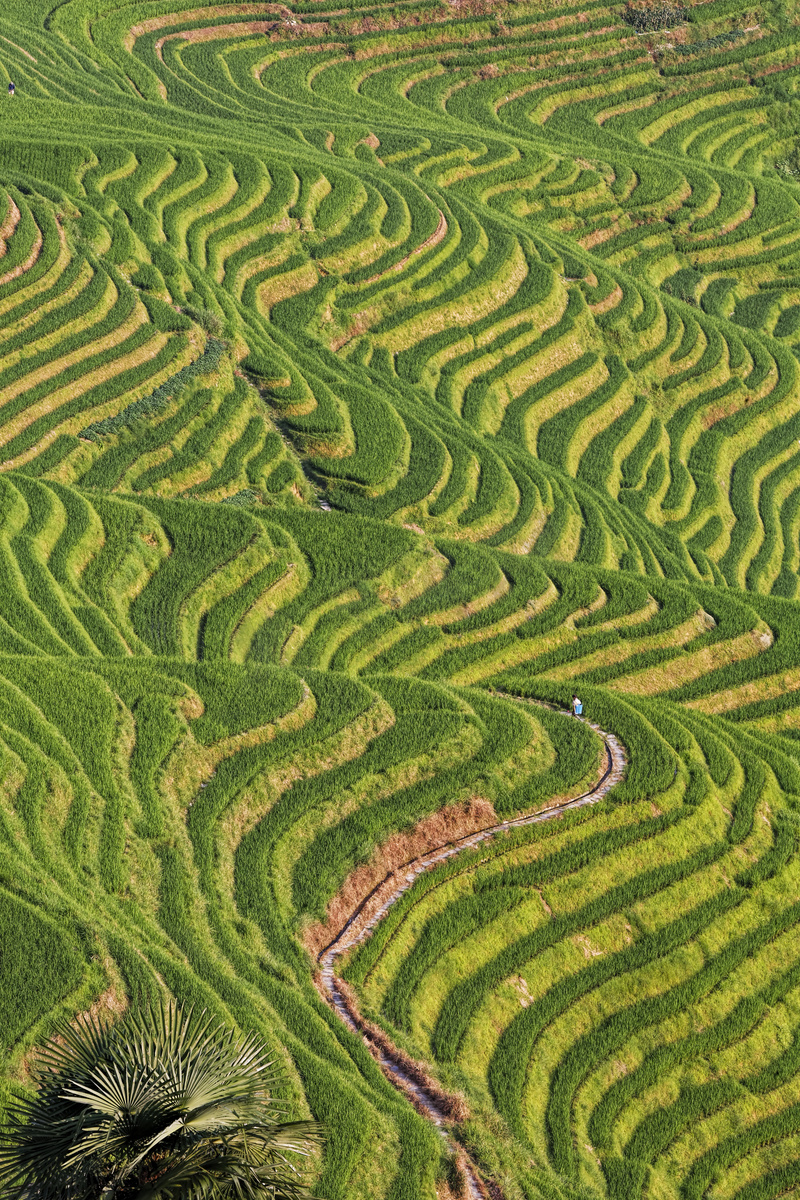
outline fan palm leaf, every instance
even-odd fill
[[[311,1122],[286,1123],[284,1106],[269,1095],[280,1080],[262,1042],[252,1035],[241,1037],[204,1016],[172,1004],[129,1016],[109,1029],[90,1019],[62,1027],[40,1055],[37,1074],[38,1094],[12,1104],[0,1145],[0,1197],[4,1200],[149,1200],[221,1200],[267,1196],[274,1200],[294,1200],[308,1195],[297,1165],[319,1139],[319,1129]]]

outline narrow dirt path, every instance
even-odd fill
[[[473,1200],[494,1200],[502,1195],[495,1185],[485,1183],[478,1170],[446,1130],[453,1117],[448,1111],[448,1097],[434,1085],[423,1082],[424,1070],[406,1062],[406,1056],[394,1048],[388,1038],[362,1019],[348,987],[335,974],[335,959],[366,938],[390,908],[413,884],[419,876],[441,862],[502,832],[552,819],[570,810],[598,803],[623,776],[628,761],[625,749],[615,736],[583,718],[575,718],[581,720],[603,739],[606,752],[606,764],[602,775],[592,789],[582,795],[526,816],[509,819],[433,849],[388,875],[362,900],[336,936],[319,954],[321,992],[328,1003],[350,1029],[364,1037],[387,1078],[410,1099],[416,1108],[436,1125],[450,1149],[456,1153],[464,1174],[468,1196]],[[380,895],[379,905],[369,904]],[[506,699],[520,699],[495,692]]]

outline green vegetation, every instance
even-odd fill
[[[301,1180],[297,1156],[310,1154],[319,1131],[313,1124],[280,1122],[281,1108],[264,1090],[277,1084],[274,1068],[254,1035],[235,1039],[228,1029],[199,1014],[171,1004],[126,1015],[121,1022],[107,1027],[89,1019],[74,1027],[65,1022],[43,1049],[37,1076],[37,1095],[12,1105],[0,1161],[3,1191],[8,1195],[91,1196],[103,1190],[125,1198],[149,1189],[166,1196],[258,1196],[267,1193],[280,1200],[310,1195]]]
[[[176,1000],[254,1040],[281,1069],[273,1091],[288,1119],[325,1126],[306,1180],[321,1200],[450,1200],[464,1192],[459,1159],[320,994],[318,954],[376,889],[410,885],[337,963],[365,1017],[470,1113],[451,1128],[493,1194],[509,1200],[764,1200],[800,1190],[800,812],[800,5],[794,0],[423,3],[183,3],[179,0],[9,0],[0,13],[0,694],[0,1109],[31,1112],[37,1050],[55,1031]],[[423,851],[588,792],[605,771],[604,730],[623,745],[627,764],[599,803],[498,833],[413,875]],[[567,715],[576,691],[589,721]]]

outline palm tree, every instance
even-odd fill
[[[285,1110],[267,1094],[279,1081],[262,1042],[255,1036],[240,1037],[205,1016],[173,1004],[130,1014],[117,1024],[107,1027],[86,1018],[73,1027],[65,1023],[43,1049],[37,1068],[37,1095],[12,1102],[0,1145],[0,1196],[7,1200],[254,1200],[294,1200],[308,1195],[297,1169],[297,1156],[309,1155],[320,1134],[313,1122],[284,1123]]]

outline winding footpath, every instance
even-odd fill
[[[473,1200],[494,1200],[502,1195],[495,1185],[485,1183],[476,1167],[449,1134],[446,1127],[453,1122],[452,1100],[403,1054],[394,1048],[386,1035],[361,1017],[348,987],[335,974],[335,961],[340,955],[367,938],[392,905],[411,887],[419,876],[439,863],[500,833],[552,819],[571,810],[598,803],[622,777],[628,761],[625,749],[616,737],[583,718],[576,718],[587,724],[605,743],[606,763],[603,773],[592,789],[582,795],[527,815],[500,822],[434,848],[391,872],[362,900],[336,936],[318,955],[320,966],[319,985],[325,1000],[352,1031],[362,1034],[387,1078],[408,1097],[417,1109],[436,1125],[463,1170],[468,1196]],[[494,693],[510,700],[520,698]],[[522,703],[541,703],[527,700]]]

